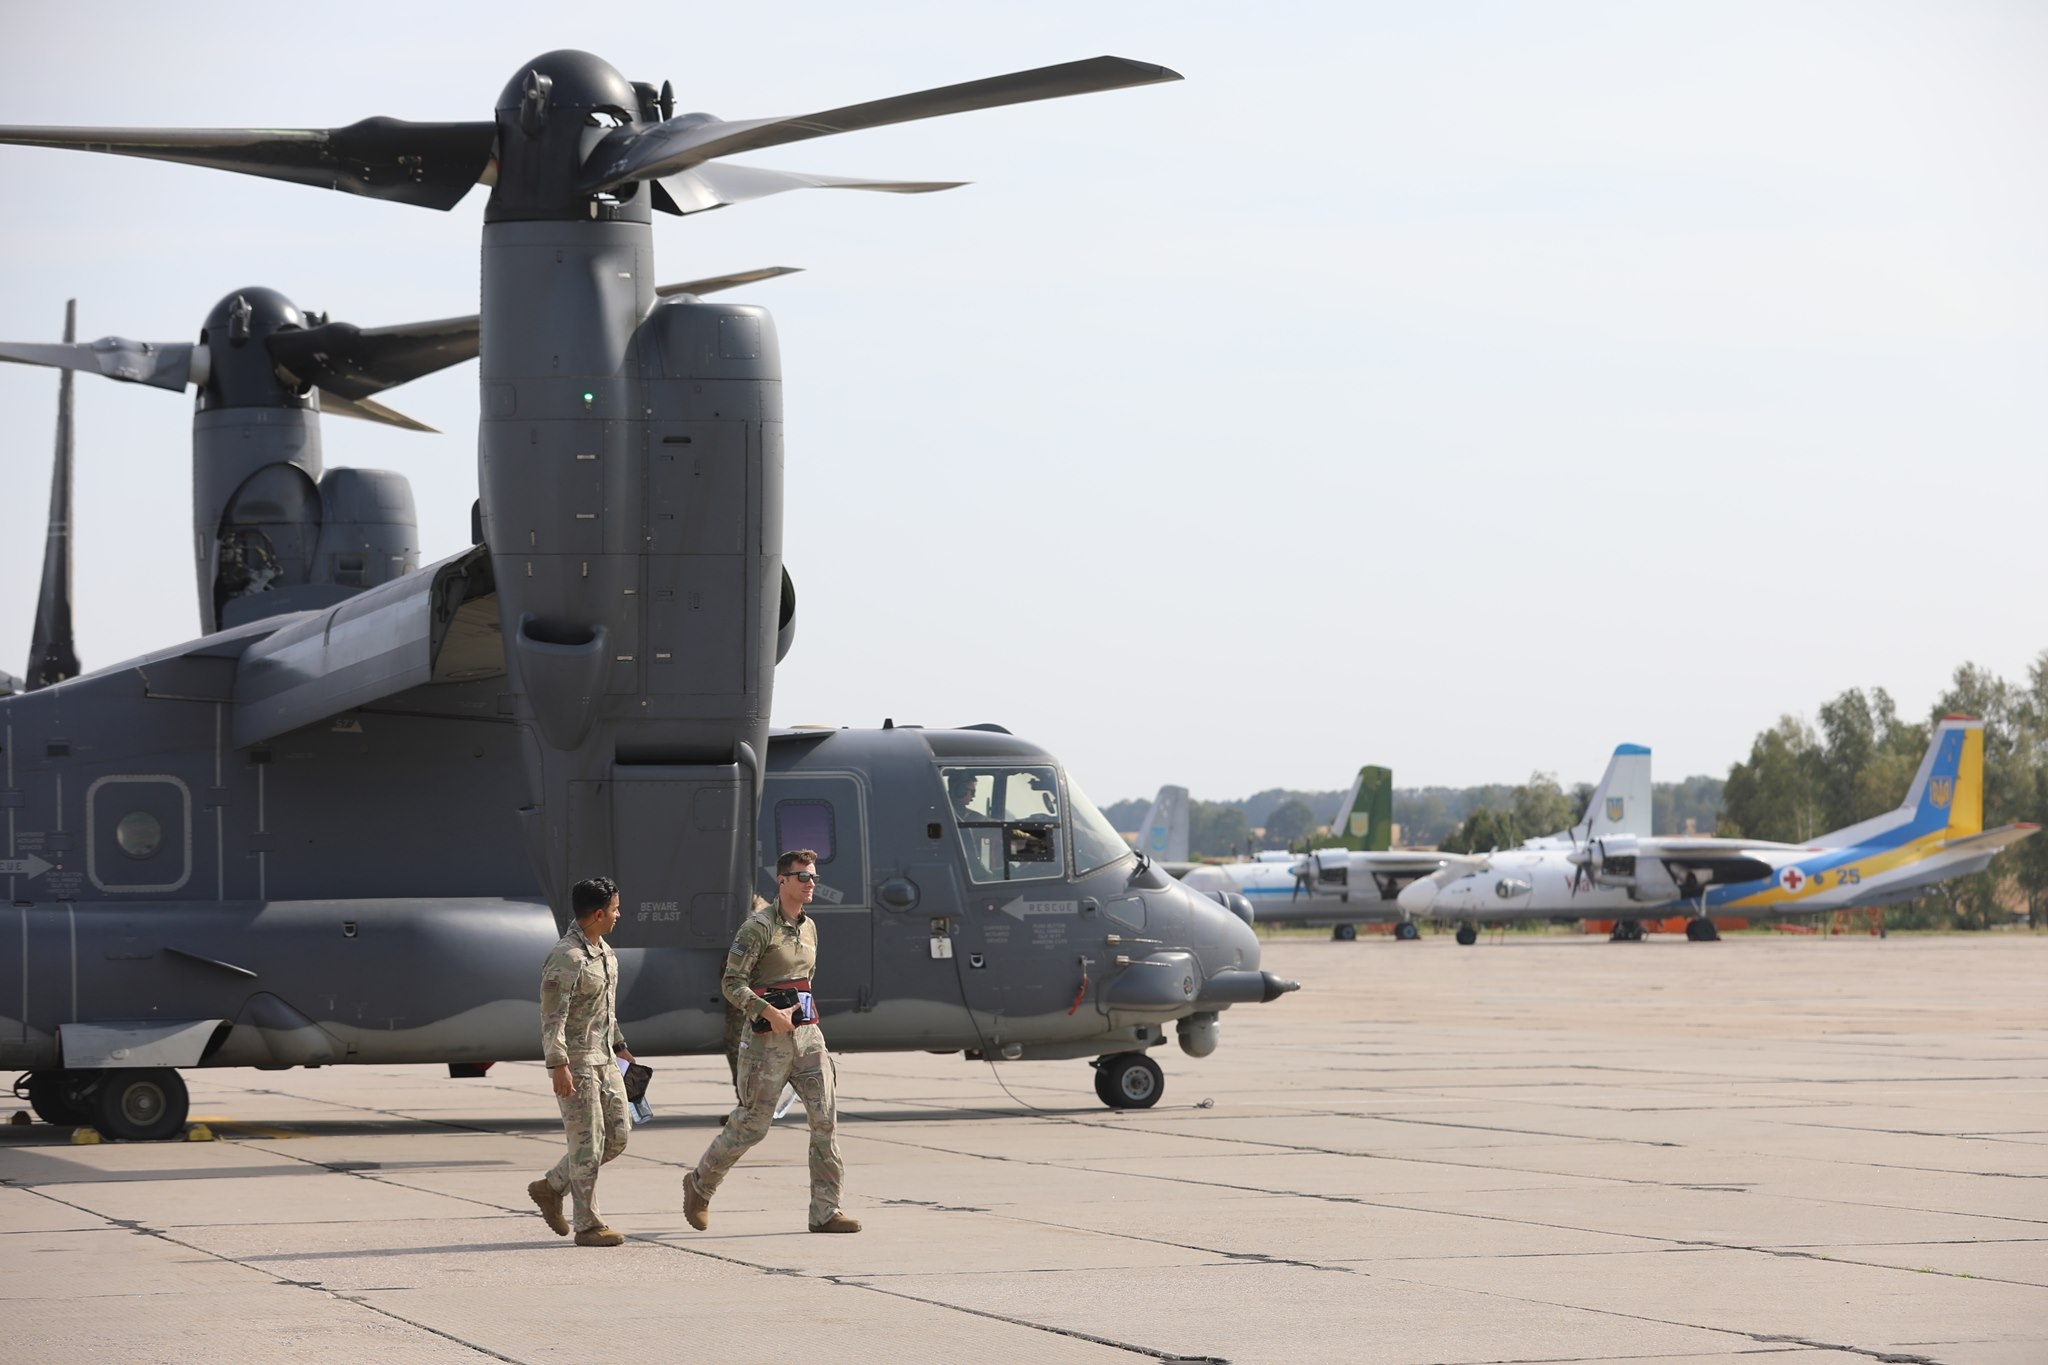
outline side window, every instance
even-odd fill
[[[980,884],[1063,877],[1066,871],[1065,835],[1056,771],[1049,766],[968,765],[943,767],[940,774],[948,797],[948,808],[958,829],[971,881]]]
[[[811,799],[790,799],[777,802],[774,810],[776,833],[775,847],[780,850],[809,848],[817,853],[820,867],[831,863],[836,854],[833,809],[829,802]]]

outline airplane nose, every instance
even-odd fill
[[[1398,893],[1397,902],[1403,911],[1411,916],[1426,916],[1437,897],[1438,886],[1434,876],[1420,878],[1408,884]]]

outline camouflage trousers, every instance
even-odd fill
[[[546,1175],[547,1184],[558,1193],[567,1190],[572,1198],[572,1225],[577,1231],[603,1224],[596,1201],[596,1185],[600,1166],[620,1156],[627,1146],[629,1123],[623,1079],[614,1063],[571,1063],[574,1092],[568,1097],[557,1096],[565,1128],[567,1152]]]
[[[738,1045],[740,1103],[699,1161],[694,1175],[706,1198],[713,1194],[740,1156],[764,1137],[772,1124],[774,1111],[785,1083],[794,1086],[809,1118],[810,1223],[823,1224],[839,1211],[844,1169],[836,1141],[836,1101],[833,1063],[819,1027],[805,1024],[789,1034],[745,1032]]]

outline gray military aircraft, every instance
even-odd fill
[[[777,338],[764,310],[653,291],[651,219],[808,186],[924,193],[949,183],[858,180],[731,167],[725,155],[895,122],[1176,79],[1164,68],[1104,57],[791,118],[737,121],[674,112],[671,91],[629,81],[589,53],[548,52],[512,78],[487,122],[419,125],[381,117],[334,130],[0,129],[0,141],[184,161],[444,210],[489,183],[483,242],[479,544],[314,609],[236,621],[195,640],[0,703],[8,856],[1,864],[19,931],[0,935],[0,1062],[28,1068],[21,1087],[41,1116],[139,1139],[176,1133],[187,1107],[178,1067],[446,1061],[452,1068],[537,1055],[535,966],[566,921],[568,886],[601,871],[625,887],[620,1000],[626,1031],[642,1054],[716,1051],[723,1021],[717,978],[731,934],[781,846],[818,849],[826,962],[818,986],[840,1048],[945,1049],[993,1059],[1095,1057],[1097,1096],[1115,1107],[1156,1103],[1166,1023],[1195,1057],[1216,1046],[1218,1011],[1294,988],[1258,968],[1257,938],[1225,905],[1178,885],[1125,845],[1050,754],[997,728],[770,731],[772,672],[793,641],[795,594],[781,563],[782,429]]]

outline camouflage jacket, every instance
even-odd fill
[[[547,957],[542,971],[541,998],[543,1056],[547,1066],[606,1063],[626,1044],[616,1018],[617,963],[613,950],[601,938],[594,945],[574,923]]]
[[[722,975],[722,992],[727,1002],[750,1020],[758,1018],[767,1003],[757,992],[757,988],[782,981],[814,978],[817,954],[816,922],[805,912],[793,923],[784,918],[775,904],[762,904],[749,914],[738,930]]]

